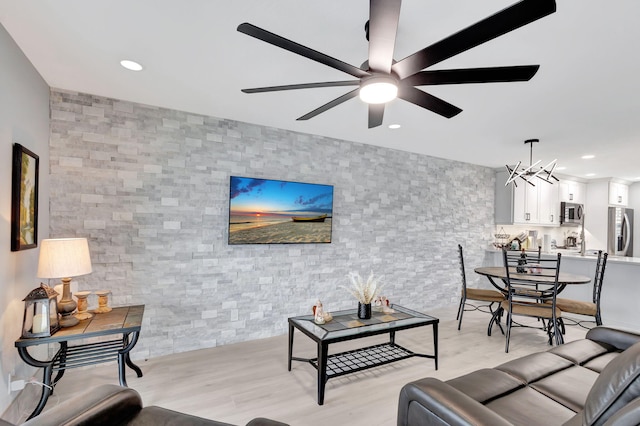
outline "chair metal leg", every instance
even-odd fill
[[[512,321],[511,314],[507,312],[506,323],[507,330],[506,332],[506,336],[505,353],[509,353],[509,344],[510,336]]]
[[[456,319],[460,320],[458,322],[458,330],[462,329],[461,328],[462,318],[463,320],[464,307],[466,300],[465,298],[461,298],[460,305],[459,304],[458,314],[456,318]]]

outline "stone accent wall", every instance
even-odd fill
[[[76,280],[82,290],[111,289],[113,305],[145,303],[144,331],[132,357],[149,357],[266,337],[286,333],[288,316],[308,314],[319,297],[327,310],[355,307],[356,303],[341,286],[348,284],[346,274],[351,271],[385,275],[385,294],[392,301],[421,311],[458,302],[460,281],[456,243],[465,244],[468,267],[481,263],[493,229],[494,172],[488,168],[351,142],[161,108],[85,94],[53,89],[51,95],[51,230],[51,237],[88,236],[95,272]],[[253,245],[227,245],[229,179],[230,175],[308,182],[334,185],[333,243],[329,244]]]

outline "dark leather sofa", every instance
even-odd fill
[[[233,426],[228,424],[202,418],[159,407],[153,406],[143,408],[140,396],[134,389],[112,385],[102,385],[91,391],[67,400],[52,408],[44,411],[39,415],[23,424],[25,426],[116,426],[125,425],[148,426],[178,425],[183,426]],[[246,426],[289,426],[283,423],[263,418],[257,418],[250,421]]]
[[[426,378],[406,384],[400,392],[397,424],[401,426],[454,425],[488,425],[492,426],[513,425],[540,426],[561,425],[571,426],[584,425],[628,426],[640,424],[640,334],[604,327],[596,327],[587,333],[586,338],[555,347],[547,351],[528,355],[490,369],[481,369],[460,377],[444,382],[434,378]]]

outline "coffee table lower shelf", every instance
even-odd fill
[[[434,358],[433,356],[417,354],[403,347],[393,343],[385,343],[329,355],[327,358],[326,375],[327,379],[364,370],[417,356]],[[318,370],[318,358],[314,358],[307,361]]]

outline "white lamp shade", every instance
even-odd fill
[[[38,266],[37,277],[42,278],[68,278],[88,274],[92,272],[92,268],[87,238],[63,238],[61,239],[46,239],[41,242]]]

